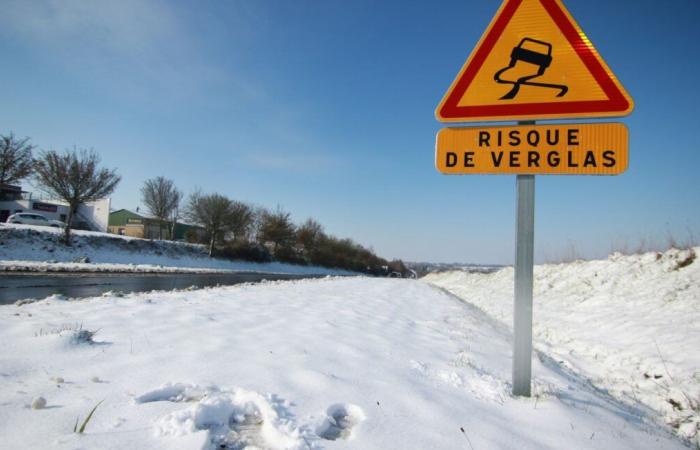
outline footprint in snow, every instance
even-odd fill
[[[215,437],[211,442],[219,449],[227,449],[266,448],[266,443],[261,435],[262,427],[264,420],[259,410],[255,409],[247,413],[231,415],[228,425],[229,429],[228,433]]]
[[[322,424],[318,427],[317,432],[318,436],[327,440],[348,439],[353,437],[353,432],[356,428],[366,417],[363,411],[359,406],[352,404],[333,404],[327,410],[326,417]]]
[[[289,410],[290,404],[274,395],[265,395],[239,388],[224,388],[212,387],[204,388],[194,385],[179,383],[169,383],[157,389],[144,393],[134,399],[136,403],[146,403],[158,401],[191,402],[189,406],[160,418],[156,422],[156,434],[160,436],[179,436],[202,432],[208,433],[206,450],[217,450],[284,448],[309,448],[307,440],[315,437],[310,427],[295,425],[293,416]]]

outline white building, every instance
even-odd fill
[[[5,222],[10,215],[19,212],[29,212],[42,215],[48,219],[60,220],[66,222],[69,208],[65,202],[57,200],[34,199],[29,193],[22,191],[19,186],[3,186],[0,195],[0,222]],[[111,200],[108,198],[90,202],[79,205],[76,215],[73,219],[73,228],[95,231],[107,232],[108,226]]]

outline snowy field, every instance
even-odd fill
[[[276,262],[268,263],[258,263],[209,258],[204,246],[200,245],[168,241],[148,240],[112,234],[77,230],[72,231],[73,243],[69,248],[59,242],[63,232],[59,229],[39,226],[21,225],[0,223],[0,271],[77,272],[186,272],[191,273],[204,272],[233,271],[298,274],[345,275],[354,274],[347,271],[310,266],[303,266]],[[81,262],[86,256],[90,262]]]
[[[680,436],[691,440],[700,447],[700,284],[700,264],[694,256],[700,254],[700,248],[630,256],[614,255],[605,260],[536,266],[534,285],[534,318],[533,333],[535,348],[551,357],[564,367],[589,379],[592,385],[604,390],[619,401],[649,409]],[[423,280],[443,288],[476,306],[501,323],[511,327],[513,306],[513,269],[509,268],[490,274],[455,272],[427,276]]]
[[[527,399],[510,396],[511,345],[509,329],[469,304],[421,281],[356,277],[268,283],[199,290],[110,296],[70,302],[54,298],[20,306],[0,306],[0,448],[170,449],[313,448],[344,449],[666,449],[687,447],[669,428],[659,425],[649,409],[623,402],[592,385],[569,365],[540,352],[534,360],[534,398]],[[72,431],[78,417],[83,418],[102,400],[82,435]],[[666,350],[670,365],[685,357],[677,350]]]

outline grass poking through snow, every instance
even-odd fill
[[[96,404],[87,416],[81,425],[80,428],[77,427],[79,419],[79,415],[77,418],[76,416],[76,421],[73,430],[74,433],[83,434],[87,425],[91,419],[93,415],[96,410],[104,400],[102,400]]]

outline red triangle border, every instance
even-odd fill
[[[439,113],[442,118],[457,121],[462,118],[483,117],[493,118],[501,116],[506,117],[534,115],[538,116],[563,114],[567,115],[605,113],[625,112],[629,110],[631,104],[617,86],[599,60],[600,56],[596,56],[591,44],[587,44],[559,5],[555,0],[539,0],[581,59],[607,96],[608,100],[515,104],[500,105],[458,106],[458,102],[463,96],[523,0],[508,0],[469,64],[440,108]]]

